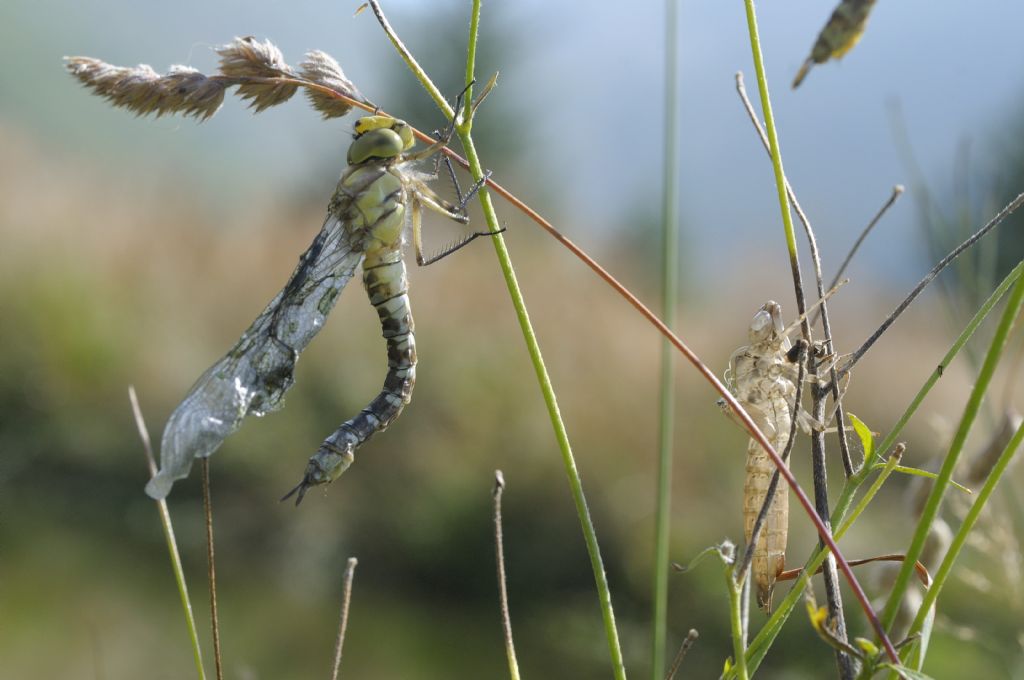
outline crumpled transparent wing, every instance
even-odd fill
[[[324,226],[300,260],[288,283],[246,331],[232,349],[201,376],[171,416],[164,430],[161,445],[161,469],[146,487],[147,494],[155,499],[166,498],[175,480],[187,477],[194,459],[210,456],[250,413],[261,415],[282,407],[284,393],[292,386],[294,368],[299,355],[322,327],[341,290],[350,279],[363,257],[362,232],[350,233],[338,216],[346,212],[333,205]]]

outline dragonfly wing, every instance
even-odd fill
[[[187,477],[194,459],[210,456],[250,413],[259,416],[282,407],[284,393],[292,386],[294,369],[299,355],[322,327],[341,290],[350,279],[363,257],[363,233],[350,232],[338,216],[345,213],[333,206],[324,225],[284,287],[240,338],[235,347],[203,374],[172,414],[164,430],[161,445],[161,469],[146,487],[147,494],[156,499],[167,497],[175,480]]]

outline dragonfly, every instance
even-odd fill
[[[741,347],[732,354],[724,377],[726,385],[765,435],[775,450],[781,454],[789,441],[799,376],[799,370],[782,316],[781,305],[769,300],[755,314],[748,328],[749,345]],[[788,485],[778,484],[761,532],[753,549],[751,572],[758,589],[758,606],[770,612],[774,582],[785,567],[785,554],[788,537]],[[756,520],[764,503],[775,465],[756,439],[750,438],[747,449],[743,503],[745,542],[750,542]]]
[[[358,118],[344,169],[329,204],[325,222],[285,285],[227,353],[202,374],[168,420],[161,441],[161,468],[145,487],[148,495],[156,499],[166,498],[176,480],[187,478],[194,459],[209,457],[249,414],[260,416],[280,408],[286,391],[293,385],[295,366],[300,354],[322,328],[339,295],[360,264],[365,290],[379,317],[387,349],[388,367],[382,390],[369,404],[325,439],[309,461],[301,482],[281,500],[297,494],[297,505],[310,487],[333,482],[353,463],[355,450],[376,433],[388,428],[410,401],[416,377],[417,354],[405,263],[402,254],[406,222],[410,223],[417,264],[429,264],[491,231],[474,233],[430,258],[424,256],[421,232],[422,208],[467,225],[466,203],[487,179],[486,175],[463,196],[456,182],[457,206],[437,195],[426,183],[437,176],[415,170],[415,163],[439,152],[453,136],[455,118],[436,143],[415,152],[413,129],[404,121],[380,114]],[[461,94],[454,109],[460,111]]]

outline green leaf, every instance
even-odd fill
[[[861,442],[864,452],[864,460],[872,460],[874,449],[874,441],[873,434],[866,424],[853,414],[848,412],[849,417],[853,427]]]
[[[879,649],[872,641],[862,637],[855,637],[854,640],[855,645],[861,649],[867,656],[873,657],[878,655]]]
[[[933,472],[923,470],[916,468],[904,466],[895,466],[894,471],[910,475],[914,475],[931,479],[937,479],[938,475]],[[950,481],[951,485],[968,494],[973,494],[973,492],[968,488],[958,483],[951,479]]]
[[[914,670],[901,665],[896,665],[888,663],[884,663],[880,666],[892,670],[907,680],[935,680],[930,676],[918,671]]]

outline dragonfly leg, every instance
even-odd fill
[[[419,151],[404,155],[402,160],[420,160],[428,157],[438,152],[446,146],[451,140],[454,134],[456,123],[459,117],[463,99],[466,93],[475,82],[473,79],[457,96],[453,108],[454,114],[437,142]]]
[[[426,266],[434,263],[461,249],[479,237],[486,236],[491,236],[503,233],[508,229],[504,227],[497,230],[486,232],[475,232],[458,241],[453,242],[434,255],[429,257],[422,257],[419,253],[417,256],[417,263],[421,266]]]
[[[412,193],[410,207],[413,241],[417,264],[422,267],[434,263],[455,252],[481,236],[490,236],[507,231],[504,227],[495,231],[474,232],[446,246],[432,256],[425,256],[422,239],[422,208],[426,207],[432,211],[464,224],[469,220],[465,210],[466,203],[485,183],[491,174],[489,170],[480,180],[476,182],[464,196],[460,195],[460,205],[456,206],[437,195],[424,184],[417,185]]]

